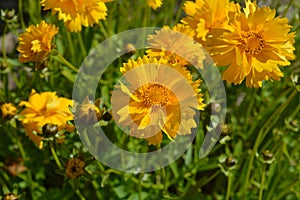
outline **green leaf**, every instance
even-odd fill
[[[121,199],[122,198],[126,197],[128,194],[126,187],[123,185],[119,185],[121,186],[115,187],[113,189],[114,191],[118,197],[119,198]]]
[[[69,70],[62,70],[61,72],[63,76],[69,80],[70,82],[74,83],[75,81],[75,77],[76,75],[71,73],[71,71]]]
[[[128,200],[135,200],[146,199],[148,197],[148,193],[144,192],[141,192],[140,196],[139,197],[139,193],[135,193],[131,194],[128,198]]]

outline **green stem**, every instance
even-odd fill
[[[224,199],[229,200],[230,199],[231,193],[232,181],[233,177],[232,179],[233,175],[230,173],[228,176],[227,190],[226,194],[226,198]]]
[[[251,100],[246,112],[245,120],[248,121],[250,121],[250,116],[252,109],[253,106],[255,101],[256,92],[252,90],[251,95]]]
[[[286,173],[287,170],[288,172],[289,165],[285,165],[283,162],[287,160],[284,158],[284,153],[279,153],[277,157],[276,155],[276,165],[273,165],[274,169],[273,168],[274,172],[277,172],[275,176],[272,177],[272,182],[270,182],[267,189],[265,194],[266,198],[264,200],[276,199],[273,197],[278,196],[276,192],[278,187],[278,184],[279,186],[282,179],[282,177],[284,177]],[[284,152],[284,146],[285,144],[283,142],[281,149],[277,152]],[[287,190],[285,189],[285,191],[289,191]]]
[[[273,105],[276,105],[276,107],[274,107],[274,109],[278,107],[277,104],[278,104],[282,101],[282,97],[289,96],[287,95],[291,93],[292,90],[293,92],[294,88],[293,89],[292,87],[287,90],[286,90],[282,93],[276,98],[275,102],[273,102]],[[257,127],[258,123],[259,125],[260,120],[255,120],[257,121],[253,121],[253,123],[252,123],[250,128],[247,132],[248,137],[250,137],[253,133]],[[260,108],[259,113],[267,113],[267,111],[262,109],[261,110]],[[246,139],[248,139],[247,137]]]
[[[85,200],[85,198],[81,193],[79,189],[78,190],[77,188],[76,193],[81,200]]]
[[[199,188],[200,188],[207,184],[220,174],[221,171],[219,170],[217,171],[213,174],[210,176],[204,181],[200,184],[199,183]]]
[[[101,163],[100,161],[96,161],[97,164],[101,171],[105,171],[105,169]]]
[[[292,5],[294,2],[294,0],[290,0],[283,14],[282,13],[282,17],[286,17],[287,14],[289,9]]]
[[[57,166],[58,166],[59,169],[63,169],[63,167],[58,158],[54,148],[53,142],[50,142],[50,150],[55,161]]]
[[[294,118],[298,113],[299,115],[300,108],[300,104],[298,104],[298,106],[296,108],[290,116],[291,119],[295,119]]]
[[[27,161],[28,158],[27,157],[21,142],[19,141],[21,140],[17,140],[17,145],[20,151],[22,157],[24,161]]]
[[[20,19],[22,29],[25,30],[26,28],[25,22],[24,21],[23,10],[22,6],[23,8],[23,2],[24,1],[20,0],[18,2],[18,7]]]
[[[181,3],[179,7],[178,8],[177,12],[175,13],[177,13],[175,18],[175,22],[176,24],[179,20],[181,16],[182,12],[182,8],[185,2],[186,1],[181,1]]]
[[[3,58],[5,65],[6,67],[7,65],[7,58],[5,46],[5,37],[7,30],[7,24],[5,24],[2,38],[2,52]]]
[[[87,54],[84,44],[82,37],[81,32],[78,32],[77,34],[79,43],[81,50],[81,52],[84,58],[88,55]]]
[[[279,119],[280,115],[283,111],[288,105],[290,103],[297,93],[297,90],[294,90],[293,92],[284,103],[279,106],[275,112],[273,112],[273,113],[264,124],[260,130],[257,137],[254,145],[253,150],[251,154],[249,159],[249,163],[247,167],[246,176],[243,191],[244,196],[248,187],[249,181],[250,176],[254,159],[259,146],[263,140],[266,135],[273,126],[277,121]]]
[[[266,164],[264,164],[263,172],[261,180],[260,191],[259,192],[259,196],[258,200],[262,200],[263,198],[263,193],[265,181],[266,171]]]
[[[33,194],[34,189],[33,184],[31,171],[30,170],[26,170],[27,172],[27,176],[29,188],[31,196],[34,199],[36,199]],[[22,157],[25,162],[28,159],[25,152],[21,142],[19,142],[21,141],[17,139],[17,145],[20,151]]]
[[[109,36],[109,34],[106,27],[104,26],[104,22],[102,21],[99,23],[100,29],[102,32],[105,38],[108,38]]]
[[[142,186],[141,185],[143,181],[142,180],[144,174],[142,172],[139,176],[139,180],[140,182],[141,183],[137,184],[138,190],[138,194],[139,200],[142,200]]]
[[[67,38],[69,45],[70,55],[72,63],[76,63],[75,60],[76,62],[76,57],[75,50],[72,38],[70,32],[69,33],[66,29],[65,31],[66,31]]]
[[[68,61],[58,52],[57,56],[61,62],[67,66],[67,67],[77,73],[78,73],[79,70]]]
[[[12,141],[16,142],[16,143],[21,154],[21,156],[24,162],[26,162],[29,158],[27,156],[20,139],[18,137],[16,133],[15,129],[6,130],[5,126],[3,126],[3,127],[5,131],[3,132],[9,133],[13,133],[8,135],[12,136],[11,137]],[[26,172],[27,179],[26,181],[28,182],[30,194],[32,198],[32,199],[36,199],[34,195],[33,196],[34,186],[32,178],[31,170],[29,169],[27,169]]]
[[[5,37],[7,30],[7,25],[6,23],[4,29],[1,44],[2,42],[2,51],[3,59],[3,63],[0,63],[0,69],[2,64],[4,64],[5,69],[7,66],[8,68],[7,56],[5,46]],[[5,96],[7,99],[8,100],[10,95],[8,94],[10,94],[8,88],[8,76],[7,76],[4,78],[5,75],[1,73],[0,81],[4,83],[5,87],[4,88]],[[3,79],[5,80],[2,80]]]
[[[145,8],[144,12],[145,11],[143,18],[143,27],[147,27],[148,26],[149,16],[151,12],[151,8],[147,5],[146,4]]]
[[[289,186],[286,188],[289,188],[281,191],[283,192],[280,192],[277,196],[276,194],[276,199],[278,200],[283,199],[284,196],[291,192],[291,189],[295,187],[295,186],[299,186],[300,184],[300,180],[298,180],[294,182]]]
[[[168,187],[169,187],[168,183],[168,179],[166,175],[166,171],[164,167],[161,169],[162,177],[162,179],[164,191],[163,190],[164,196],[169,196],[169,194]]]

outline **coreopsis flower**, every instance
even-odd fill
[[[103,116],[103,111],[100,110],[93,102],[89,100],[88,96],[87,95],[81,104],[77,106],[76,111],[76,117],[79,123],[87,125],[89,125],[97,123]]]
[[[247,87],[253,87],[257,88],[262,86],[263,80],[279,80],[283,75],[278,66],[286,66],[290,64],[289,60],[296,58],[293,53],[294,49],[294,33],[290,33],[291,27],[288,23],[288,19],[286,18],[275,17],[276,11],[268,7],[257,8],[257,4],[246,0],[246,7],[243,13],[236,12],[230,16],[229,27],[228,29],[222,29],[212,30],[212,34],[208,38],[206,48],[218,66],[228,66],[223,75],[223,79],[229,83],[240,84],[245,78]]]
[[[20,196],[17,195],[13,193],[9,193],[5,194],[2,198],[2,200],[16,200],[20,199]]]
[[[44,20],[40,24],[36,25],[31,25],[27,28],[25,33],[20,34],[19,39],[19,45],[16,49],[22,54],[19,58],[20,62],[24,63],[29,61],[40,62],[44,61],[47,57],[52,48],[52,39],[58,32],[58,28],[51,24],[47,24]]]
[[[91,0],[87,1],[77,0],[42,0],[40,5],[44,6],[44,10],[52,9],[52,14],[58,13],[59,20],[63,20],[68,30],[72,32],[78,32],[82,30],[82,26],[92,26],[100,20],[106,19],[107,13],[107,8],[104,2],[109,2],[114,0]]]
[[[69,108],[73,103],[73,101],[69,99],[57,96],[55,92],[48,92],[38,93],[33,89],[28,100],[29,101],[21,101],[19,105],[26,107],[20,113],[23,117],[19,118],[23,125],[25,129],[26,135],[34,142],[39,145],[41,144],[43,137],[44,131],[43,129],[47,128],[46,125],[57,126],[58,131],[65,129],[68,131],[72,131],[73,127],[66,123],[70,120],[73,120],[73,116]]]
[[[163,0],[148,0],[148,5],[154,10],[155,10],[160,7],[162,6]]]
[[[11,157],[9,156],[4,158],[4,167],[12,176],[16,176],[21,173],[27,170],[27,169],[24,165],[23,159],[20,157]]]
[[[196,32],[188,26],[182,24],[178,24],[171,28],[169,26],[165,26],[154,34],[153,35],[149,35],[147,39],[149,44],[149,48],[146,52],[148,56],[157,58],[158,59],[162,58],[168,60],[173,63],[179,63],[183,66],[191,64],[188,61],[194,61],[192,62],[198,66],[203,67],[203,61],[205,58],[205,54],[202,49],[202,45],[196,42],[193,38]]]
[[[203,44],[206,40],[206,36],[210,31],[211,29],[216,28],[223,28],[227,26],[228,20],[228,16],[229,12],[236,12],[240,9],[239,4],[236,4],[227,0],[197,0],[194,2],[190,1],[186,1],[183,8],[188,17],[181,19],[182,23],[189,25],[196,32],[195,39]]]
[[[17,109],[12,103],[5,103],[1,105],[0,108],[2,114],[2,118],[6,119],[7,118],[11,118],[15,116],[16,115]]]
[[[197,111],[203,110],[204,106],[202,95],[199,88],[201,80],[193,80],[191,74],[188,70],[177,63],[173,64],[163,59],[158,60],[155,58],[145,56],[136,60],[131,60],[127,63],[124,63],[122,68],[120,69],[123,74],[124,79],[120,81],[119,87],[116,87],[112,94],[112,107],[115,121],[125,130],[129,128],[130,135],[135,137],[147,139],[149,144],[161,144],[163,137],[162,131],[168,138],[172,140],[178,135],[182,135],[191,134],[191,129],[196,127],[197,125],[194,119]]]
[[[84,169],[86,165],[85,164],[84,160],[80,158],[70,158],[65,165],[66,168],[65,171],[66,176],[71,179],[74,179],[84,174],[85,170]]]

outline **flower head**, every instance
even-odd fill
[[[172,63],[178,63],[183,66],[191,64],[187,61],[193,61],[195,65],[199,66],[203,65],[202,61],[206,58],[204,52],[200,53],[198,52],[202,50],[202,45],[194,41],[193,38],[195,34],[194,30],[188,26],[181,24],[176,24],[171,30],[169,26],[164,27],[153,35],[148,36],[149,48],[146,52],[148,56],[157,58],[158,59],[162,58],[168,60]]]
[[[120,86],[115,89],[112,95],[112,103],[114,118],[123,128],[129,128],[130,135],[148,140],[148,144],[161,144],[163,136],[162,131],[166,134],[169,139],[175,138],[177,134],[181,135],[190,134],[192,128],[196,128],[196,123],[194,119],[197,110],[202,110],[204,106],[202,96],[199,87],[201,80],[193,81],[192,76],[188,70],[177,63],[173,64],[163,59],[158,60],[155,58],[145,56],[136,60],[131,60],[123,65],[121,69],[124,79],[120,81]]]
[[[36,25],[31,25],[27,28],[25,33],[21,34],[20,33],[19,41],[19,45],[17,49],[21,54],[19,60],[24,63],[29,61],[40,62],[46,59],[48,55],[52,48],[51,42],[54,35],[58,33],[58,28],[51,24],[47,24],[44,20],[41,23],[35,26]]]
[[[20,197],[17,195],[13,193],[9,193],[5,194],[2,198],[4,200],[18,200]]]
[[[72,32],[77,32],[81,31],[82,26],[92,26],[97,23],[100,19],[105,20],[107,13],[107,8],[105,3],[113,0],[91,0],[87,1],[79,0],[42,0],[40,5],[44,6],[44,10],[52,9],[52,14],[58,13],[58,19],[64,21],[68,30]]]
[[[233,3],[228,0],[196,0],[196,2],[186,1],[183,8],[187,15],[188,16],[182,19],[182,23],[189,25],[193,29],[194,29],[196,33],[195,38],[198,41],[202,43],[206,40],[206,36],[210,31],[211,29],[216,28],[223,28],[227,25],[228,21],[228,13],[232,11],[239,11],[239,5]]]
[[[148,5],[154,10],[155,10],[160,7],[161,7],[163,0],[148,0]]]
[[[68,160],[66,164],[66,168],[65,172],[67,177],[71,179],[74,179],[84,174],[85,163],[84,160],[83,160],[79,158],[72,158]]]
[[[89,100],[88,96],[86,96],[82,103],[76,108],[76,117],[79,122],[84,124],[87,125],[94,124],[98,122],[103,115],[103,112],[94,104]]]
[[[69,108],[73,104],[72,100],[65,98],[56,96],[56,92],[44,92],[39,94],[34,90],[32,90],[31,94],[28,101],[21,101],[19,106],[25,106],[26,108],[22,110],[20,114],[25,117],[19,119],[24,127],[27,135],[31,140],[39,145],[42,140],[43,133],[43,129],[44,125],[49,124],[57,125],[58,130],[66,129],[70,131],[73,129],[66,122],[70,120],[73,120],[73,116]]]
[[[246,78],[246,85],[249,87],[262,87],[262,80],[279,80],[283,75],[278,66],[285,66],[291,64],[288,60],[296,58],[293,53],[295,48],[293,47],[294,41],[294,33],[290,33],[291,26],[288,25],[288,19],[286,18],[275,17],[275,10],[273,10],[268,7],[258,8],[256,4],[246,0],[246,8],[244,9],[244,13],[237,12],[230,15],[229,25],[227,29],[219,29],[213,30],[207,41],[207,49],[218,66],[228,66],[223,75],[223,79],[230,83],[239,84]]]
[[[2,118],[10,118],[14,116],[15,116],[15,115],[17,111],[16,107],[11,103],[5,103],[1,105],[0,108],[2,114]]]

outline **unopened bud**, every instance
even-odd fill
[[[235,164],[236,166],[237,160],[231,157],[228,157],[225,162],[226,166],[229,167],[233,167]]]
[[[53,137],[58,131],[58,126],[56,124],[48,123],[46,124],[42,127],[43,137],[47,138],[49,137]]]
[[[268,161],[272,160],[274,156],[269,150],[266,150],[262,152],[263,159],[266,161]]]

